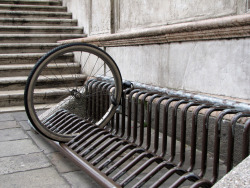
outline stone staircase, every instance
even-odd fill
[[[67,8],[62,6],[62,2],[59,0],[0,0],[0,78],[0,112],[17,111],[24,109],[23,101],[24,89],[28,75],[31,70],[38,59],[46,52],[57,46],[58,46],[57,41],[62,40],[84,37],[83,28],[77,27],[77,20],[72,19],[72,14],[67,12]]]

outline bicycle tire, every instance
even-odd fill
[[[122,91],[122,80],[120,72],[114,60],[103,50],[93,45],[82,43],[72,43],[59,46],[53,49],[43,56],[36,64],[28,77],[24,93],[24,104],[27,115],[32,126],[40,133],[46,137],[57,141],[64,142],[68,141],[80,133],[59,130],[48,125],[49,119],[61,110],[65,110],[66,111],[82,118],[89,122],[94,123],[98,126],[103,127],[107,124],[114,114],[118,105],[120,102]],[[89,112],[91,110],[87,108],[87,100],[89,100],[89,96],[104,95],[109,99],[108,106],[102,114],[95,118],[85,117]],[[109,90],[102,91],[90,92],[89,87],[97,83],[102,83],[103,79],[109,82],[103,82],[109,85]]]

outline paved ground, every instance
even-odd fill
[[[81,170],[73,163],[66,158],[58,151],[54,148],[41,136],[34,132],[28,124],[27,117],[25,112],[16,112],[14,113],[0,113],[0,188],[25,187],[54,187],[67,187],[96,188],[100,187],[97,183]],[[225,173],[225,165],[221,161],[220,170],[220,179]],[[207,168],[208,180],[212,174],[212,167]],[[201,153],[197,151],[197,161],[199,161]],[[209,166],[212,165],[212,159],[208,158],[208,162]],[[176,145],[178,151],[181,143],[177,142]],[[191,151],[188,146],[185,151]],[[153,177],[151,181],[156,181]],[[195,171],[200,172],[199,168]]]
[[[0,113],[0,184],[0,188],[23,187],[61,187],[70,187],[93,188],[100,187],[92,179],[45,141],[41,136],[36,134],[29,126],[27,122],[27,117],[25,112],[16,112],[14,113]]]

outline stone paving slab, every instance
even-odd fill
[[[46,154],[54,152],[58,151],[48,143],[42,136],[37,133],[36,133],[33,131],[27,131],[28,134],[35,143],[39,148],[42,151]]]
[[[234,188],[249,188],[250,186],[250,167],[249,169],[250,163],[250,155],[242,161],[239,165],[234,168],[219,181],[212,187],[215,188],[227,188],[229,187]]]
[[[22,111],[20,112],[18,112],[12,113],[12,115],[16,121],[21,121],[28,120],[28,118],[26,114],[26,112]]]
[[[30,140],[29,139],[26,139],[22,140],[6,141],[0,142],[0,157],[12,156],[26,154],[37,152],[40,152],[39,148]]]
[[[40,153],[35,153],[24,155],[13,156],[0,158],[0,174],[7,174],[9,173],[20,172],[35,169],[47,167],[51,166],[51,164],[48,159],[47,159],[43,153],[39,152]]]
[[[28,137],[23,131],[21,128],[14,128],[12,129],[6,129],[0,130],[0,142],[3,141],[17,140],[22,139],[27,139]]]
[[[8,121],[2,122],[4,121],[1,122],[0,120],[0,130],[5,129],[15,128],[19,128],[21,126],[15,121],[10,121],[12,120]]]
[[[0,113],[0,184],[0,188],[13,187],[54,187],[85,187],[89,188],[95,187],[99,187],[97,183],[82,171],[72,162],[66,158],[46,141],[41,135],[39,135],[29,126],[25,112],[16,112],[14,113]]]
[[[1,188],[12,187],[12,188],[19,187],[26,187],[28,188],[35,187],[52,188],[50,187],[57,188],[66,188],[70,187],[64,178],[62,178],[54,168],[50,167],[49,168],[45,168],[16,173],[3,175],[0,176]]]
[[[86,174],[82,171],[77,171],[73,172],[65,173],[64,172],[63,177],[70,183],[71,187],[76,188],[100,188],[102,187],[98,184]]]
[[[12,117],[11,113],[3,113],[1,114],[0,112],[0,122],[11,121],[11,120],[15,120],[13,116]]]
[[[20,121],[18,124],[26,131],[31,130],[31,128],[29,124],[28,125],[28,121],[24,120],[25,121]]]
[[[60,173],[66,173],[74,171],[78,171],[81,169],[74,164],[74,163],[64,156],[59,152],[53,152],[55,153],[51,153],[47,154],[47,155],[51,162],[56,168]]]

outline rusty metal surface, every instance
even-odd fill
[[[164,94],[135,88],[131,90],[128,89],[124,90],[121,107],[107,126],[103,128],[97,127],[94,123],[96,118],[100,117],[104,108],[110,101],[97,94],[89,98],[89,110],[86,115],[85,119],[79,117],[66,111],[60,111],[55,113],[48,121],[51,130],[70,132],[79,132],[81,133],[66,144],[61,144],[54,142],[59,148],[86,171],[104,187],[177,187],[181,186],[198,187],[211,187],[215,182],[229,171],[242,160],[249,155],[249,142],[250,112],[240,110],[231,106],[219,105],[185,97]],[[110,90],[112,87],[104,83],[92,83],[90,92],[102,89]]]

